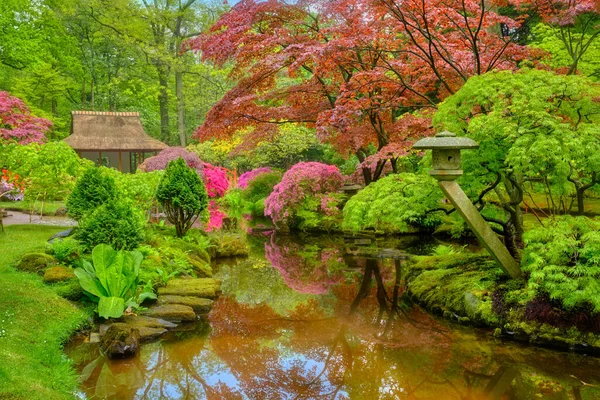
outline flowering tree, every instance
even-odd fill
[[[516,28],[517,22],[495,12],[496,2],[470,1],[414,0],[400,2],[383,0],[302,0],[297,2],[244,0],[233,6],[209,31],[188,43],[191,48],[202,52],[203,58],[219,64],[234,61],[231,77],[239,83],[211,109],[204,124],[196,130],[196,137],[202,140],[231,137],[242,128],[253,127],[250,136],[256,143],[272,137],[282,123],[292,122],[316,127],[319,140],[330,143],[343,154],[354,153],[364,162],[372,144],[380,151],[392,143],[402,148],[385,149],[373,171],[365,165],[363,171],[366,183],[378,178],[387,160],[401,154],[416,137],[431,133],[430,129],[409,131],[402,116],[409,115],[422,120],[421,125],[431,126],[424,110],[435,109],[439,101],[458,90],[468,77],[496,69],[515,69],[518,61],[529,55],[527,49],[512,42],[512,37],[499,33],[498,24]]]
[[[52,122],[46,119],[36,117],[31,114],[29,109],[22,100],[11,95],[4,91],[0,91],[0,142],[14,142],[20,144],[26,144],[35,142],[41,143],[46,140],[45,135],[52,125]]]
[[[213,198],[223,196],[229,187],[229,183],[226,170],[224,168],[212,165],[208,163],[203,163],[206,187],[209,197]]]
[[[148,172],[159,170],[165,170],[170,161],[173,161],[182,158],[190,168],[194,168],[201,177],[204,177],[204,163],[199,158],[197,154],[180,147],[170,147],[163,150],[158,154],[145,160],[138,168],[143,171]]]
[[[239,177],[238,182],[238,187],[242,189],[246,189],[251,181],[260,175],[273,172],[272,168],[266,167],[261,167],[263,168],[258,168],[244,173]]]
[[[265,200],[265,215],[271,217],[274,223],[289,223],[296,215],[296,208],[310,197],[317,197],[318,203],[322,204],[324,200],[327,206],[330,193],[338,191],[343,185],[344,179],[336,166],[328,165],[316,162],[302,162],[295,165],[289,170],[284,175],[281,182],[275,186],[273,191],[269,197]]]

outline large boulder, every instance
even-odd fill
[[[54,266],[58,264],[56,258],[44,253],[31,253],[23,255],[17,264],[16,263],[16,268],[22,271],[33,273],[42,274],[46,268]]]
[[[106,355],[110,358],[125,358],[135,356],[139,350],[140,340],[140,333],[138,329],[125,324],[112,324],[106,331],[100,341],[100,347],[104,353]]]
[[[76,277],[72,268],[61,266],[51,267],[46,269],[44,273],[43,280],[45,283],[50,284],[54,283],[67,281]]]

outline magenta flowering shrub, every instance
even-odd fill
[[[342,268],[345,264],[340,251],[334,248],[322,248],[307,250],[300,245],[295,243],[284,245],[277,244],[272,236],[271,241],[265,242],[265,256],[272,266],[280,272],[287,286],[299,293],[308,294],[326,294],[332,286],[339,284],[346,279]]]
[[[220,167],[207,163],[203,163],[204,169],[205,180],[205,184],[209,197],[213,198],[216,197],[222,197],[226,192],[229,187],[229,182],[225,168]]]
[[[209,220],[206,226],[205,231],[210,232],[214,230],[218,230],[222,228],[224,219],[227,217],[226,213],[222,211],[219,207],[218,203],[214,200],[210,200],[208,206],[209,216]]]
[[[45,135],[49,130],[53,123],[45,118],[39,118],[32,115],[29,109],[22,100],[11,95],[4,91],[0,91],[0,141],[14,142],[22,145],[32,143],[42,143],[46,141]]]
[[[336,166],[329,165],[316,162],[302,162],[295,165],[289,170],[284,175],[281,182],[275,186],[273,191],[265,202],[265,215],[270,217],[275,224],[284,223],[290,224],[296,215],[297,209],[309,198],[313,199],[318,198],[318,202],[317,206],[323,203],[327,204],[329,201],[321,198],[326,194],[336,192],[341,189],[344,182],[344,178]]]
[[[149,172],[157,170],[164,170],[170,161],[182,158],[190,168],[195,169],[202,179],[204,178],[203,167],[203,163],[199,158],[197,154],[180,147],[170,147],[163,150],[155,156],[154,156],[147,159],[137,167],[144,172]]]
[[[238,182],[238,187],[242,189],[247,188],[250,182],[255,178],[262,174],[274,172],[271,168],[267,167],[262,167],[244,173],[239,177]]]

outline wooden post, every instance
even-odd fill
[[[123,172],[122,159],[122,153],[120,150],[118,154],[119,156],[119,171],[122,172]]]
[[[102,157],[102,153],[100,150],[99,155],[99,166],[102,166],[103,164]]]

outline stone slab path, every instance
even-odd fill
[[[7,211],[8,216],[3,218],[3,226],[14,225],[20,225],[33,224],[37,225],[60,226],[71,227],[77,225],[76,221],[64,216],[45,216],[41,217],[38,215],[30,215],[26,213],[15,211]]]

